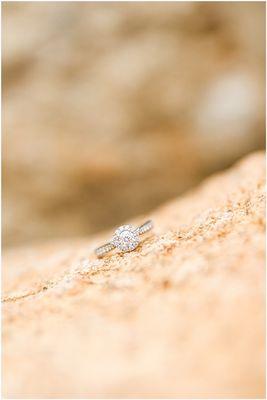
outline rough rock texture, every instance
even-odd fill
[[[87,239],[46,243],[37,247],[28,247],[6,252],[4,259],[4,273],[3,338],[4,396],[28,398],[128,398],[132,397],[219,398],[253,398],[264,397],[264,206],[264,156],[257,152],[228,171],[206,180],[199,188],[151,213],[156,229],[135,252],[122,255],[117,254],[96,261],[92,249],[107,239],[110,233]],[[146,216],[135,221],[140,223]]]
[[[265,3],[259,2],[156,2],[152,5],[148,2],[3,2],[3,206],[3,239],[5,246],[64,236],[84,236],[110,227],[136,215],[147,212],[191,187],[215,170],[223,169],[245,154],[264,146],[265,128]]]

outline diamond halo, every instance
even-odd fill
[[[137,229],[131,225],[123,225],[118,228],[115,232],[111,241],[112,244],[122,252],[126,252],[134,250],[138,245],[140,241],[139,238],[139,234]]]

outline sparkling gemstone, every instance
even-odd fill
[[[116,247],[120,250],[124,252],[131,251],[135,249],[138,246],[139,242],[139,235],[137,230],[131,225],[123,225],[116,230],[111,242]]]

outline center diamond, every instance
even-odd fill
[[[131,251],[135,249],[138,246],[139,242],[139,238],[138,231],[131,225],[123,225],[116,230],[112,240],[113,245],[123,252]]]

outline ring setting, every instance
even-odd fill
[[[119,227],[115,232],[110,242],[103,245],[99,247],[95,250],[96,255],[100,258],[109,252],[117,248],[121,252],[126,253],[124,252],[129,252],[135,250],[138,246],[140,242],[140,235],[142,235],[149,231],[153,228],[153,224],[151,220],[149,220],[137,228],[132,225],[124,225]]]
[[[138,232],[137,231],[132,225],[123,225],[116,230],[111,242],[114,246],[123,252],[131,251],[135,249],[138,245],[140,241]]]

